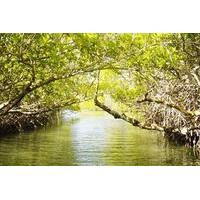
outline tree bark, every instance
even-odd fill
[[[151,130],[164,131],[164,128],[160,127],[159,126],[155,124],[150,124],[152,125],[148,126],[142,123],[136,119],[126,116],[124,113],[120,114],[120,113],[114,110],[113,110],[99,101],[97,98],[97,96],[95,96],[94,101],[95,105],[97,106],[111,115],[116,119],[121,119],[127,122],[136,127],[143,128],[141,129]]]

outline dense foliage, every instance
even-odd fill
[[[199,107],[200,103],[199,94],[200,80],[198,71],[200,66],[200,34],[116,34],[0,34],[0,105],[1,127],[12,122],[13,118],[17,119],[15,124],[19,127],[24,123],[24,118],[27,124],[32,120],[48,114],[53,111],[63,109],[79,109],[79,103],[95,99],[95,104],[116,117],[123,119],[136,126],[143,128],[157,130],[172,130],[179,129],[181,132],[183,129],[192,130],[199,128]],[[19,120],[20,116],[23,120]]]

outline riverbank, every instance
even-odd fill
[[[43,113],[35,115],[28,115],[20,113],[10,113],[4,116],[1,116],[0,119],[0,134],[12,134],[29,131],[36,130],[34,129],[40,128],[49,124],[56,124],[57,121],[60,116],[59,115],[58,117],[59,113],[51,112],[49,113]]]
[[[165,129],[164,135],[169,141],[175,143],[173,144],[181,145],[185,145],[183,146],[191,148],[195,148],[199,149],[200,147],[199,135],[199,131],[197,130],[190,130],[189,132],[187,129],[185,133],[183,133],[180,131],[174,131],[170,129]]]
[[[65,122],[78,116],[78,112],[73,111],[69,110],[65,110],[63,111],[58,111],[42,113],[35,115],[30,115],[19,113],[14,113],[3,116],[0,117],[0,135],[13,134],[17,133],[35,131],[33,130],[39,129],[46,126],[57,126],[64,122]]]

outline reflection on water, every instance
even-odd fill
[[[28,133],[24,133],[17,135],[13,135],[5,136],[0,138],[0,165],[59,165],[57,166],[66,165],[129,165],[131,166],[138,165],[200,165],[199,153],[190,149],[186,149],[185,147],[177,146],[168,143],[160,133],[147,131],[135,128],[128,124],[120,120],[115,120],[110,116],[102,112],[85,112],[80,114],[77,119],[67,121],[61,125],[53,128],[48,128]]]

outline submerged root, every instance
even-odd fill
[[[199,130],[186,131],[188,132],[185,134],[181,133],[180,131],[176,131],[168,129],[166,129],[164,133],[164,136],[170,141],[176,144],[185,145],[186,147],[193,148],[198,148],[200,147],[199,142],[200,144],[199,137],[200,139],[200,134]]]
[[[183,134],[177,131],[167,131],[169,130],[165,131],[164,136],[170,141],[175,143],[176,144],[185,145],[186,143],[186,135]]]
[[[16,133],[33,130],[39,127],[41,127],[45,125],[52,120],[52,113],[46,113],[35,115],[28,115],[17,113],[9,113],[8,115],[2,116],[0,118],[0,134]]]

